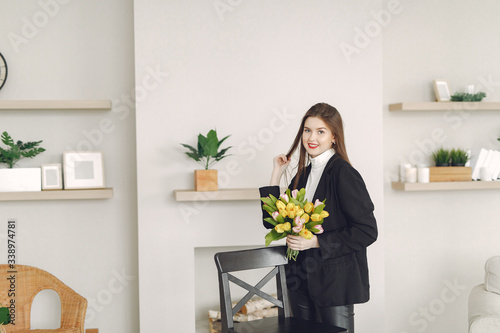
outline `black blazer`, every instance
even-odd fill
[[[320,247],[303,251],[299,255],[295,263],[292,259],[287,266],[287,284],[289,289],[298,291],[310,297],[319,306],[332,306],[347,305],[367,302],[369,298],[369,279],[366,248],[376,240],[378,234],[375,217],[373,213],[374,207],[362,178],[358,172],[347,162],[335,154],[328,162],[324,170],[314,196],[314,202],[317,198],[322,201],[326,198],[326,209],[330,214],[323,222],[324,233],[317,235]],[[279,186],[267,186],[260,188],[261,198],[272,194],[278,198],[280,192]],[[305,188],[311,166],[307,166],[305,177],[299,178],[297,189]],[[264,226],[272,229],[272,225],[264,221]],[[262,210],[264,218],[269,216],[268,212]],[[295,178],[291,182],[289,188],[292,189]]]

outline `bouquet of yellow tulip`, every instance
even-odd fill
[[[323,231],[322,225],[323,219],[329,216],[328,212],[324,210],[326,199],[322,201],[316,199],[315,203],[308,202],[305,198],[305,189],[289,191],[289,189],[278,198],[272,195],[261,198],[263,205],[263,209],[267,211],[271,216],[263,220],[275,226],[265,237],[265,245],[268,246],[272,241],[276,241],[284,238],[288,235],[298,235],[308,239],[312,238],[313,234],[321,234]],[[287,248],[287,258],[295,261],[300,251]]]

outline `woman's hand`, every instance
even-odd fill
[[[273,168],[270,185],[279,185],[280,180],[283,174],[288,166],[290,162],[290,158],[288,160],[285,154],[280,154],[273,159]]]
[[[297,250],[301,251],[306,250],[313,248],[319,248],[319,243],[316,235],[315,235],[310,239],[306,239],[301,236],[288,235],[287,238],[286,242],[288,247],[293,250]]]

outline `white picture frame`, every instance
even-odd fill
[[[64,183],[64,189],[88,189],[103,188],[105,187],[104,174],[103,157],[102,152],[90,151],[91,152],[83,151],[72,151],[68,152],[64,152],[63,155]]]
[[[63,188],[62,172],[61,163],[57,164],[44,164],[41,166],[42,178],[42,190],[59,190]]]
[[[444,80],[434,80],[433,82],[435,94],[436,96],[436,101],[441,102],[447,102],[451,100],[451,96],[448,85],[448,82]]]

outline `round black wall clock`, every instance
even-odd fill
[[[0,90],[3,87],[7,79],[8,70],[7,68],[7,64],[2,54],[0,52]]]

